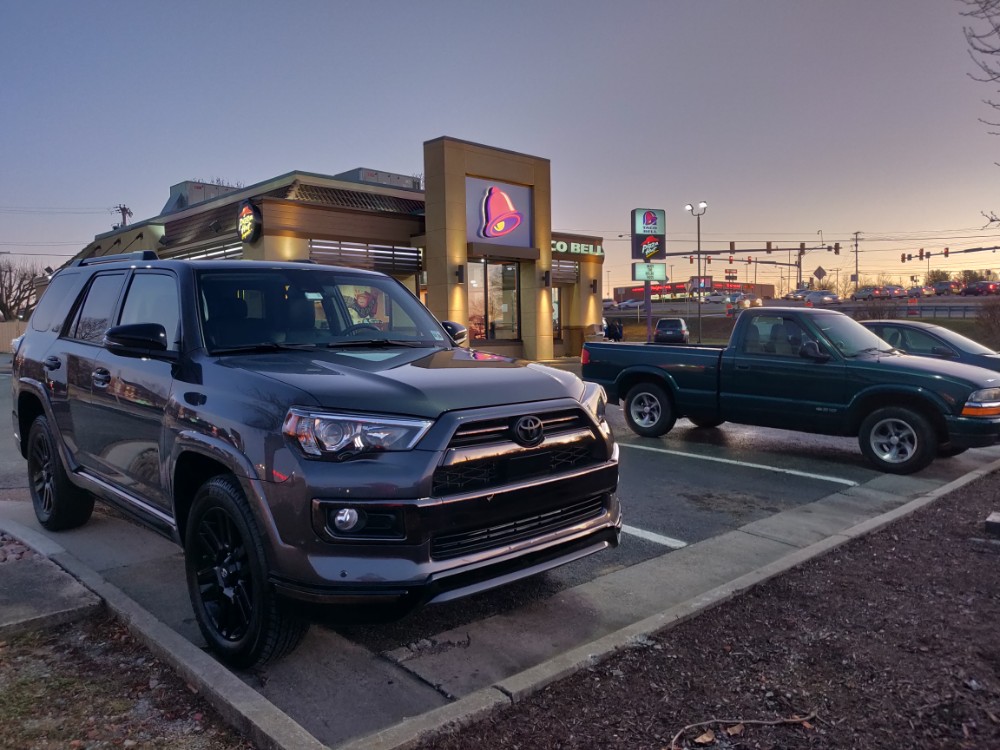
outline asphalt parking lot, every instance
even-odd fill
[[[333,620],[313,628],[300,648],[284,660],[238,676],[323,743],[334,747],[385,729],[405,719],[440,709],[491,686],[516,680],[538,666],[681,603],[823,537],[824,522],[838,512],[855,523],[898,506],[1000,457],[1000,448],[974,450],[952,459],[938,461],[912,478],[883,475],[869,468],[853,439],[823,437],[734,425],[699,430],[684,419],[662,439],[642,440],[628,431],[618,407],[609,407],[609,417],[620,445],[621,474],[620,489],[626,524],[621,547],[479,596],[423,609],[397,622]],[[187,600],[180,549],[113,516],[98,515],[84,528],[55,536],[59,543],[179,634],[203,646]],[[0,483],[23,502],[7,503],[0,514],[28,527],[34,523],[25,488],[23,465],[10,440],[0,446]],[[0,407],[10,413],[8,375],[0,376]],[[111,538],[122,540],[111,556],[106,553]]]

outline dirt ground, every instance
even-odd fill
[[[1000,748],[1000,541],[985,538],[984,519],[1000,506],[1000,475],[992,475],[967,486],[886,529],[853,542],[537,694],[474,725],[425,741],[423,750],[465,750],[469,748],[691,748],[764,750]],[[209,707],[113,621],[101,619],[0,643],[0,748],[180,748],[192,750],[247,750],[253,746],[223,725]]]
[[[426,743],[422,747],[443,750],[471,748],[685,748],[795,750],[801,748],[915,750],[951,748],[1000,749],[1000,542],[984,538],[984,519],[1000,505],[1000,475],[990,475],[877,533],[859,539],[586,671],[573,676],[480,723]]]

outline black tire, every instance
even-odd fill
[[[715,428],[723,424],[725,420],[714,418],[708,418],[688,417],[689,421],[693,423],[697,428],[706,429]]]
[[[263,543],[252,514],[238,481],[232,475],[221,475],[211,479],[201,486],[195,496],[188,519],[185,540],[185,555],[188,589],[194,611],[203,636],[221,661],[236,668],[249,668],[283,656],[296,647],[308,629],[308,623],[275,594],[268,583]]]
[[[94,506],[94,496],[70,482],[58,452],[57,446],[45,416],[40,414],[34,421],[29,430],[27,446],[27,461],[30,493],[36,517],[43,527],[52,531],[66,530],[78,527],[87,522],[92,514]]]
[[[953,447],[950,443],[943,443],[938,446],[937,456],[941,458],[952,458],[965,452],[969,449],[964,447],[960,448]]]
[[[864,420],[859,430],[859,442],[861,450],[868,460],[884,472],[896,474],[911,474],[928,466],[938,453],[938,442],[929,421],[918,412],[906,407],[886,407],[875,411]]]
[[[670,431],[676,422],[676,414],[672,401],[663,388],[653,383],[645,382],[632,387],[626,395],[623,409],[626,422],[632,431],[643,437],[658,437]]]

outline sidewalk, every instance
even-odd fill
[[[536,654],[532,665],[470,683],[449,700],[428,686],[462,662],[476,665],[484,649],[495,651],[510,633],[495,641],[498,622],[524,616],[526,629],[539,613],[515,611],[461,629],[470,646],[453,656],[407,651],[407,655],[373,654],[325,629],[315,627],[301,650],[268,672],[266,684],[225,669],[206,653],[192,615],[184,582],[182,554],[178,546],[118,518],[100,513],[81,529],[52,535],[37,526],[26,490],[6,491],[0,503],[0,527],[47,558],[0,565],[0,605],[5,633],[86,616],[101,601],[163,660],[203,693],[224,717],[261,747],[291,749],[333,747],[388,750],[403,747],[456,723],[465,724],[535,693],[554,682],[589,667],[621,649],[729,599],[739,593],[928,504],[975,479],[1000,468],[1000,459],[977,468],[969,461],[970,473],[947,484],[922,479],[886,476],[820,503],[786,512],[646,563],[640,590],[625,591],[615,582],[621,571],[562,593],[559,598],[589,612],[587,626],[596,634],[574,646]],[[650,615],[636,622],[618,623],[605,612],[624,596],[650,599]],[[334,706],[337,719],[329,723],[324,717]]]

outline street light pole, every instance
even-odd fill
[[[698,203],[698,210],[697,212],[692,204],[687,204],[684,209],[696,217],[697,227],[697,276],[696,280],[697,306],[697,319],[698,323],[697,338],[697,343],[702,343],[701,282],[702,278],[701,251],[700,219],[707,208],[707,204],[704,200]]]

